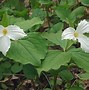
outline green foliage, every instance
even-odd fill
[[[71,20],[70,15],[71,12],[68,6],[66,5],[61,5],[57,7],[55,11],[58,17],[63,21],[67,22],[69,25]]]
[[[63,71],[59,72],[59,75],[63,80],[68,81],[72,80],[74,77],[70,71],[66,70],[61,70]]]
[[[71,6],[72,5],[76,4],[78,2],[75,0],[61,0],[60,4],[62,5],[66,4]]]
[[[18,18],[13,16],[8,16],[9,20],[9,24],[13,24],[18,22],[22,22],[26,20],[25,19],[21,17]]]
[[[37,72],[34,66],[33,66],[29,64],[25,65],[24,64],[23,71],[25,75],[28,79],[35,79],[37,76]]]
[[[88,6],[89,6],[89,0],[80,0],[83,5]]]
[[[12,41],[12,44],[10,49],[7,55],[8,58],[13,59],[18,62],[22,63],[23,64],[28,64],[28,63],[32,64],[36,66],[39,66],[41,64],[41,60],[39,59],[44,59],[45,56],[47,51],[47,45],[45,40],[40,36],[38,35],[40,34],[30,33],[29,32],[28,37],[24,38],[26,39],[16,41]]]
[[[11,67],[11,71],[14,73],[17,73],[21,71],[23,67],[24,66],[18,63],[16,63]]]
[[[41,68],[37,69],[40,71],[40,70],[47,71],[51,69],[56,69],[60,68],[61,65],[65,65],[70,61],[71,55],[70,54],[66,52],[62,52],[58,50],[50,50],[47,55],[43,62],[42,61],[42,65]],[[49,64],[49,65],[48,66],[48,64]]]
[[[51,32],[56,33],[57,33],[57,32],[62,30],[64,25],[62,24],[64,23],[60,22],[56,24],[51,27],[50,31],[47,32],[53,33]]]
[[[25,8],[24,3],[21,2],[21,0],[5,0],[7,1],[3,3],[4,7],[8,7],[13,9],[14,8],[18,10],[23,10]]]
[[[27,83],[28,79],[32,81],[28,84],[31,84],[32,89],[36,90],[38,87],[38,90],[63,90],[61,89],[70,90],[83,90],[83,85],[82,85],[80,80],[85,80],[89,79],[89,53],[84,52],[81,48],[80,50],[80,45],[78,45],[77,41],[69,40],[62,40],[62,32],[68,27],[72,27],[76,29],[76,28],[81,20],[86,19],[89,21],[89,12],[88,8],[89,4],[89,0],[28,0],[27,4],[26,1],[24,4],[24,0],[3,0],[3,2],[0,2],[0,25],[4,25],[2,26],[6,27],[9,25],[16,25],[23,29],[27,36],[21,39],[15,41],[11,39],[11,46],[5,57],[0,51],[0,90],[8,90],[19,89],[23,90],[19,86],[24,85]],[[13,81],[18,79],[16,78],[20,78],[18,80],[22,79],[22,83],[18,84],[16,81],[17,86],[16,87],[12,86],[16,84],[11,83],[11,87],[9,84],[10,88],[8,88],[7,81]],[[2,37],[1,30],[0,32],[0,38]],[[85,33],[86,37],[87,36],[89,35]],[[8,79],[9,80],[5,81],[7,77]],[[76,72],[77,70],[78,68],[78,73]],[[73,67],[77,67],[77,69],[75,68]],[[1,41],[0,44],[1,46]]]
[[[82,80],[88,80],[89,78],[89,72],[87,73],[81,74],[79,75]]]
[[[53,43],[57,45],[60,45],[63,49],[64,51],[68,49],[73,43],[73,41],[69,40],[62,40],[61,37],[62,31],[61,30],[56,33],[43,33],[43,35],[42,36],[47,39]]]
[[[41,19],[37,17],[35,17],[30,20],[26,20],[22,22],[20,22],[14,23],[19,26],[23,29],[25,30],[23,31],[26,31],[35,25],[39,24],[43,24],[43,20],[42,22]]]
[[[1,25],[5,26],[5,27],[9,25],[9,18],[7,14],[7,13],[6,11],[4,15],[3,13],[2,21],[0,23]]]
[[[40,9],[41,8],[37,8],[32,10],[33,12],[31,17],[33,18],[34,17],[38,17],[42,19],[40,20],[44,20],[46,17],[46,12]]]
[[[83,68],[85,71],[89,72],[89,68],[88,70],[89,66],[89,62],[88,64],[89,60],[88,57],[89,59],[89,54],[84,52],[80,49],[73,49],[69,52],[72,54],[72,58],[77,65],[81,68]]]

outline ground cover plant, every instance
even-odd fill
[[[0,3],[0,90],[89,90],[89,0],[1,0]]]

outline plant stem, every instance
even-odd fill
[[[47,19],[48,25],[50,29],[50,21],[49,16],[48,7],[46,5],[45,10],[46,8]]]
[[[47,81],[50,86],[50,87],[52,90],[51,85],[49,81],[48,78],[45,74],[45,73],[42,72],[45,77]]]
[[[57,76],[58,75],[54,76],[54,83],[53,90],[56,90],[57,78]]]

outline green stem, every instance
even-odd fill
[[[50,86],[51,90],[52,90],[51,85],[49,81],[47,76],[46,76],[44,72],[42,72],[46,79]]]
[[[45,10],[46,8],[47,19],[48,25],[50,29],[50,21],[49,16],[48,7],[46,6]]]
[[[57,78],[57,76],[58,75],[54,76],[54,83],[53,90],[56,90]]]

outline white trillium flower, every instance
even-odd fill
[[[1,24],[0,26],[0,50],[5,56],[6,54],[9,49],[11,45],[11,43],[10,39],[15,40],[17,40],[22,38],[27,35],[25,34],[22,28],[21,30],[18,26],[14,25],[10,25],[6,27],[3,27]]]
[[[64,30],[62,34],[62,39],[67,39],[74,40],[78,40],[78,42],[82,45],[80,46],[84,51],[89,53],[89,38],[83,34],[85,33],[89,33],[89,22],[88,22],[85,20],[84,20],[80,22],[77,27],[76,30],[74,28],[70,27]]]

